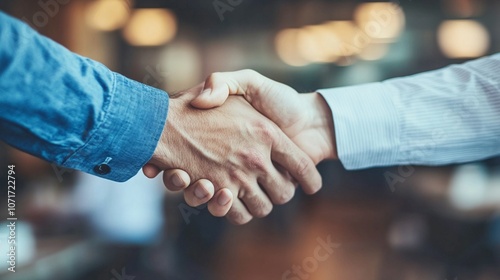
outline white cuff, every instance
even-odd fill
[[[372,83],[368,84],[331,89],[322,89],[317,91],[323,96],[331,108],[334,124],[338,157],[346,169],[359,169],[377,166],[390,165],[398,161],[398,156],[400,144],[400,132],[395,102],[398,97],[397,90],[384,83]]]

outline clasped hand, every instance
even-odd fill
[[[145,176],[155,177],[164,169],[163,180],[167,188],[174,191],[184,189],[185,202],[194,207],[208,202],[208,210],[215,216],[227,216],[230,221],[237,224],[247,223],[254,217],[264,217],[270,213],[274,204],[282,204],[287,202],[293,197],[297,183],[301,185],[305,193],[312,194],[321,189],[321,177],[314,166],[323,159],[336,158],[333,130],[333,123],[330,111],[322,97],[318,93],[299,94],[289,86],[273,81],[251,70],[211,74],[203,84],[171,96],[168,116],[162,135],[152,158],[143,169]]]

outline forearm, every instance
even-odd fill
[[[0,12],[0,39],[3,43],[0,47],[0,121],[1,139],[9,144],[36,156],[66,167],[76,169],[117,181],[123,181],[133,176],[150,158],[155,148],[164,124],[168,107],[168,96],[163,92],[130,80],[111,71],[99,63],[72,53],[58,44],[38,34],[23,23]],[[94,168],[105,162],[109,168],[109,174]]]
[[[335,123],[335,132],[339,158],[347,169],[355,169],[378,166],[409,164],[437,165],[478,160],[500,154],[500,126],[497,122],[500,118],[500,56],[496,55],[464,64],[451,66],[446,68],[409,77],[388,80],[384,82],[336,89],[319,90],[330,105]]]

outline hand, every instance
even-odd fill
[[[318,93],[298,94],[295,90],[288,86],[269,79],[252,70],[242,70],[242,71],[223,73],[215,73],[207,78],[203,92],[190,103],[195,107],[207,109],[222,105],[231,94],[244,96],[249,103],[255,108],[275,123],[303,150],[312,158],[315,164],[325,159],[337,159],[333,122],[330,110],[324,99]],[[189,175],[181,170],[168,170],[169,174],[183,178],[178,186],[184,188],[189,186],[185,191],[186,200],[193,200],[195,191],[202,188],[197,182],[190,186]],[[223,208],[215,204],[213,211],[224,212]],[[224,198],[225,194],[220,191],[215,196]],[[171,181],[165,183],[172,185]]]
[[[203,87],[199,86],[171,98],[168,118],[159,143],[148,166],[153,166],[158,170],[178,168],[188,171],[192,180],[207,179],[218,189],[224,187],[231,191],[235,198],[227,215],[230,220],[240,225],[251,220],[253,216],[261,217],[267,215],[271,210],[273,204],[281,204],[290,200],[294,193],[295,186],[290,175],[302,185],[308,193],[315,193],[321,186],[321,178],[310,158],[301,150],[273,123],[256,111],[241,97],[227,98],[226,105],[210,110],[200,110],[192,108],[189,103],[198,95]],[[208,204],[209,211],[215,215],[219,214],[216,203],[211,200]],[[191,205],[198,201],[192,197],[195,192],[186,191],[186,201]],[[170,184],[169,180],[173,173],[169,172],[163,174],[166,186]],[[144,171],[147,176],[155,175],[156,171],[152,172],[146,168]],[[207,180],[204,185],[209,185]]]
[[[191,102],[193,106],[202,109],[208,109],[220,106],[225,103],[229,95],[242,95],[256,109],[276,124],[317,164],[324,159],[337,159],[332,115],[330,109],[324,99],[317,93],[299,94],[292,88],[286,85],[272,80],[252,70],[241,70],[241,71],[222,73],[214,73],[207,78],[202,93]]]

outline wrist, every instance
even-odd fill
[[[317,136],[316,140],[321,150],[319,161],[331,159],[338,159],[335,137],[334,122],[331,110],[324,98],[319,93],[315,92],[313,93],[305,94],[308,100],[309,123],[308,127],[316,132]]]
[[[172,157],[168,148],[173,145],[171,137],[174,132],[172,131],[176,130],[172,125],[178,122],[179,108],[179,100],[171,97],[169,103],[168,113],[162,133],[152,156],[150,163],[160,166],[164,168],[166,163],[166,159],[170,159]]]

